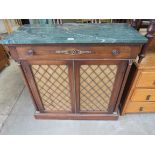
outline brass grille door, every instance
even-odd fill
[[[119,77],[120,72],[121,74],[121,66],[119,61],[111,61],[113,62],[107,61],[99,61],[93,60],[95,61],[77,61],[76,64],[76,84],[77,90],[76,88],[77,96],[77,109],[78,109],[80,113],[111,113],[114,106],[116,102],[117,95],[119,91],[119,87],[115,86],[122,81],[119,80],[123,77]]]
[[[40,62],[36,62],[32,61],[34,62],[30,65],[32,75],[36,85],[39,95],[41,101],[45,112],[59,113],[69,113],[74,112],[74,102],[73,100],[74,96],[73,92],[72,75],[72,61],[46,61],[45,65],[43,62],[39,61]]]

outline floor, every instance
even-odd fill
[[[24,84],[19,68],[15,62],[11,61],[11,65],[3,70],[0,74],[0,134],[5,135],[38,134],[86,134],[88,135],[97,134],[95,135],[104,134],[155,134],[155,114],[143,114],[135,115],[137,114],[121,116],[118,121],[102,121],[68,120],[35,120],[33,116],[34,112],[34,108],[28,91]]]

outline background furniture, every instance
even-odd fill
[[[131,71],[129,75],[130,78],[127,80],[127,84],[125,89],[121,103],[125,103],[124,104],[121,108],[122,114],[128,113],[145,112],[155,112],[155,93],[154,95],[155,89],[155,41],[154,37],[155,27],[155,20],[150,20],[150,24],[147,29],[146,34],[145,36],[149,39],[147,43],[143,45],[142,50],[139,55],[140,56],[139,63],[134,63],[132,67]],[[134,25],[136,29],[136,24],[134,24]],[[135,20],[134,23],[136,22]]]
[[[150,20],[150,23],[147,29],[145,36],[146,37],[148,38],[148,42],[144,44],[140,53],[139,54],[139,58],[138,62],[140,63],[141,61],[145,56],[146,51],[151,44],[152,47],[152,43],[153,43],[155,42],[154,38],[155,28],[155,20],[153,19],[154,20]],[[138,20],[134,19],[136,20],[131,20],[131,26],[138,30],[142,27],[141,26],[140,24],[142,24],[141,20]]]
[[[146,57],[143,59],[139,65],[138,64],[134,64],[130,77],[131,82],[128,81],[129,89],[130,90],[126,89],[126,93],[127,92],[124,106],[122,110],[122,114],[130,113],[145,112],[155,112],[155,46],[154,49],[147,51]]]
[[[4,68],[5,66],[9,65],[9,61],[6,53],[5,50],[1,44],[0,47],[0,70]]]
[[[22,24],[21,20],[17,19],[0,19],[0,32],[1,34],[8,33],[12,33],[13,31],[18,29]]]
[[[57,26],[54,25],[50,27],[46,24],[39,26],[38,24],[36,28],[29,26],[22,27],[18,33],[15,33],[3,40],[2,44],[8,44],[13,59],[15,59],[20,64],[24,77],[33,99],[36,110],[35,117],[45,119],[114,119],[118,119],[118,107],[123,91],[132,63],[136,58],[141,49],[141,46],[148,40],[135,31],[126,24],[112,24],[64,24]]]
[[[126,19],[29,19],[28,21],[24,19],[21,20],[23,24],[30,24],[28,23],[33,24],[54,24],[58,23],[56,24],[69,23],[100,23],[98,24],[103,23],[127,23],[130,21]]]

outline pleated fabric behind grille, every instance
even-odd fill
[[[115,80],[117,69],[117,65],[81,65],[80,70],[80,111],[100,111],[107,112],[111,95],[113,89],[113,85]]]
[[[71,111],[71,106],[69,82],[68,73],[68,66],[66,65],[32,65],[32,72],[33,72],[36,83],[41,97],[43,105],[46,111]]]

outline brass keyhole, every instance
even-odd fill
[[[143,111],[144,107],[140,107],[139,110],[139,111]]]
[[[29,49],[27,52],[28,55],[34,55],[35,53],[33,49]]]
[[[151,96],[152,95],[147,95],[146,98],[146,100],[149,100]]]

